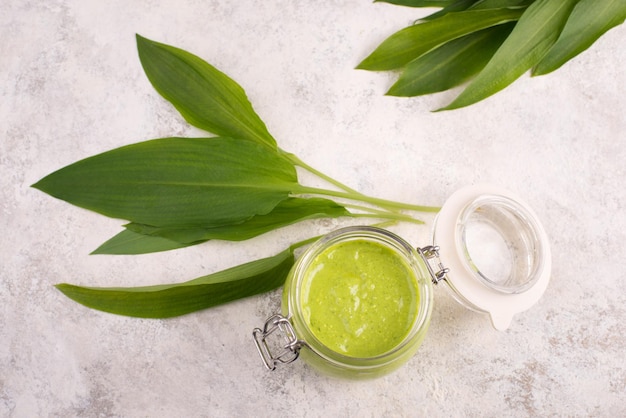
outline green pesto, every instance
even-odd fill
[[[315,257],[304,274],[301,301],[305,322],[317,339],[331,350],[350,357],[374,357],[390,351],[404,340],[416,320],[419,295],[415,273],[399,253],[381,244],[363,239],[335,243]]]

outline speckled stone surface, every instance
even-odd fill
[[[503,92],[472,107],[451,112],[430,113],[453,98],[448,93],[409,100],[383,96],[395,76],[354,70],[355,65],[387,36],[425,13],[370,1],[106,1],[1,1],[0,5],[0,417],[193,417],[298,416],[314,417],[451,416],[626,416],[626,244],[626,72],[625,25],[610,31],[589,50],[553,74],[535,78],[525,76]],[[274,254],[291,242],[344,225],[343,221],[314,221],[238,244],[216,242],[177,251],[136,257],[88,255],[98,245],[119,231],[122,223],[68,205],[28,187],[43,176],[74,161],[119,146],[155,137],[198,135],[150,86],[136,57],[135,33],[192,51],[222,69],[241,84],[281,146],[321,170],[370,195],[428,205],[441,205],[450,194],[468,183],[495,182],[523,196],[543,220],[553,247],[553,276],[546,293],[535,307],[517,316],[508,332],[495,331],[485,316],[466,310],[438,287],[430,331],[416,356],[396,373],[373,381],[347,381],[324,377],[300,361],[271,373],[264,370],[251,339],[251,330],[279,308],[279,291],[171,320],[147,320],[122,317],[90,310],[67,299],[52,286],[62,281],[94,286],[144,285],[184,281],[243,262]],[[392,228],[417,246],[428,242],[434,217],[426,215],[424,227],[404,225]]]

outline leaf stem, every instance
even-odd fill
[[[384,210],[380,210],[359,205],[347,204],[343,204],[344,208],[354,209],[366,212],[366,213],[351,213],[351,217],[356,218],[371,218],[386,219],[394,221],[401,221],[414,223],[419,224],[423,224],[424,222],[418,219],[411,216],[400,213],[396,211],[393,212]]]
[[[325,181],[345,191],[346,192],[358,195],[362,195],[363,194],[340,182],[309,165],[300,159],[297,155],[280,150],[284,154],[287,159],[295,165],[300,167],[319,177]]]
[[[355,201],[359,201],[381,207],[388,210],[399,209],[426,212],[437,212],[441,209],[438,207],[416,205],[399,202],[367,196],[360,193],[353,193],[342,191],[337,191],[300,185],[298,189],[293,191],[302,194],[324,195],[341,198]]]
[[[416,218],[406,215],[390,212],[383,212],[377,215],[366,213],[354,213],[350,216],[353,218],[370,218],[385,219],[393,221],[399,221],[408,222],[416,224],[423,224],[424,222]]]
[[[358,207],[358,209],[367,211],[373,213],[382,214],[387,212],[391,212],[395,213],[399,210],[410,210],[424,212],[438,212],[440,207],[433,207],[409,204],[371,197],[364,194],[327,175],[304,162],[295,154],[279,149],[279,152],[283,154],[291,163],[306,170],[327,182],[342,190],[336,191],[319,188],[314,188],[306,186],[302,186],[302,193],[318,194],[323,195],[343,198],[356,201],[359,201],[383,208],[385,212],[375,210],[370,208]],[[415,219],[407,216],[401,219],[414,223]]]

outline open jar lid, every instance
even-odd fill
[[[457,300],[469,307],[489,314],[494,327],[499,330],[507,329],[514,315],[528,309],[541,298],[549,281],[551,266],[551,257],[547,235],[537,217],[529,206],[509,191],[491,185],[480,185],[463,188],[457,191],[445,202],[435,221],[434,234],[434,245],[438,247],[440,262],[449,270],[445,282],[451,287]]]

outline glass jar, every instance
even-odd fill
[[[550,253],[546,234],[533,211],[517,197],[509,192],[496,187],[483,185],[461,189],[447,200],[435,220],[433,244],[422,248],[414,248],[399,236],[383,229],[365,226],[343,228],[324,236],[305,251],[290,271],[283,290],[282,313],[269,318],[263,327],[253,330],[254,339],[265,366],[273,370],[278,363],[290,363],[300,356],[309,364],[331,375],[356,378],[380,376],[396,369],[412,357],[422,343],[429,325],[433,304],[433,284],[444,283],[460,303],[473,310],[489,314],[493,326],[500,330],[507,329],[514,315],[529,308],[541,297],[547,286],[550,270]]]

